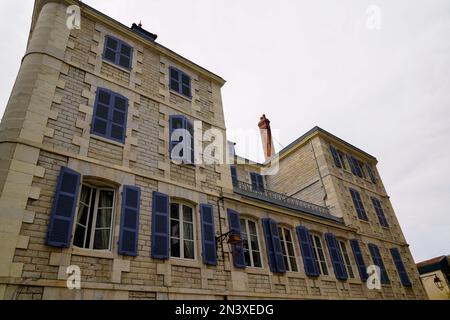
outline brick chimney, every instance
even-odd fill
[[[260,128],[260,132],[262,141],[265,160],[267,160],[271,158],[275,155],[275,151],[273,141],[270,125],[270,121],[267,119],[265,115],[263,115],[260,119],[258,126]]]

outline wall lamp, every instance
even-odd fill
[[[435,285],[438,289],[442,291],[444,288],[443,281],[439,278],[437,274],[432,274],[430,275],[426,275],[428,276],[420,277],[423,279],[431,277],[435,277],[433,279]]]

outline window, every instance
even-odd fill
[[[381,203],[378,199],[374,198],[371,198],[372,202],[373,205],[379,220],[381,226],[387,228],[389,227],[389,225],[385,216],[384,212],[382,208]]]
[[[361,197],[359,192],[353,189],[350,189],[351,196],[359,219],[366,221],[368,221],[368,218],[364,208],[363,201],[362,203]]]
[[[189,98],[191,98],[192,97],[191,92],[191,78],[185,73],[175,68],[171,67],[169,68],[170,76],[170,89]]]
[[[243,242],[243,248],[246,266],[251,267],[256,267],[261,268],[262,264],[260,248],[256,223],[254,221],[246,219],[240,219],[241,231],[241,235]]]
[[[264,181],[263,176],[257,173],[253,173],[253,171],[250,175],[252,187],[253,190],[256,191],[264,192],[265,188],[264,187]]]
[[[187,259],[195,259],[195,228],[193,208],[187,205],[178,203],[170,203],[170,256],[173,257]]]
[[[372,257],[373,263],[380,268],[381,274],[381,283],[384,284],[389,284],[390,282],[388,275],[386,271],[385,266],[381,257],[381,255],[379,249],[376,245],[372,244],[368,244],[369,250]]]
[[[230,166],[232,180],[233,186],[237,186],[238,184],[238,179],[237,170],[235,166]]]
[[[317,264],[319,268],[320,273],[323,275],[328,275],[328,269],[322,244],[320,237],[317,235],[311,235],[311,242],[313,247],[314,255]]]
[[[335,147],[331,145],[330,144],[330,149],[333,159],[335,163],[336,167],[341,168],[342,168],[342,165],[337,151]]]
[[[367,178],[364,168],[364,163],[360,162],[362,161],[357,161],[357,164],[359,168],[361,174],[364,179],[368,179]]]
[[[353,174],[361,178],[363,177],[363,172],[359,161],[354,157],[350,155],[347,155],[348,163],[349,161],[350,168]]]
[[[345,161],[345,157],[343,153],[341,151],[337,151],[339,159],[340,159],[340,162],[344,170],[348,170],[348,168]]]
[[[133,51],[132,47],[127,44],[121,40],[110,36],[105,36],[105,44],[103,58],[108,61],[122,67],[127,69],[131,69],[132,63],[132,57]]]
[[[369,176],[372,182],[372,183],[376,184],[376,178],[373,171],[371,166],[368,164],[366,164],[366,168]]]
[[[174,160],[179,161],[186,164],[195,164],[194,141],[194,128],[192,124],[185,116],[181,115],[171,115],[170,118],[170,146],[169,150],[170,154],[170,159]]]
[[[292,271],[297,272],[298,270],[295,252],[291,232],[289,229],[285,228],[278,228],[283,255],[285,266],[287,271]]]
[[[350,260],[348,252],[346,247],[346,243],[343,241],[338,241],[342,254],[344,262],[349,278],[354,278],[354,275]]]
[[[115,190],[106,188],[99,188],[85,184],[82,187],[79,204],[74,241],[74,246],[81,248],[96,250],[111,250],[112,229],[113,223]]]
[[[118,142],[124,143],[125,141],[127,117],[128,101],[126,98],[109,90],[100,87],[97,92],[93,118],[92,133]]]

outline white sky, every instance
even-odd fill
[[[317,125],[377,157],[380,162],[378,167],[416,261],[450,253],[450,0],[395,0],[379,1],[353,0],[329,1],[196,0],[190,1],[90,0],[84,2],[127,25],[142,20],[144,28],[159,35],[158,42],[228,80],[222,91],[227,128],[255,128],[262,112],[269,118],[281,144],[285,146],[302,134]],[[2,75],[0,79],[0,115],[3,113],[25,50],[33,4],[32,0],[0,1],[0,60],[2,64]],[[381,10],[381,30],[369,30],[366,25],[368,5],[377,5]]]

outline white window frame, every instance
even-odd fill
[[[96,189],[96,194],[94,204],[94,215],[92,219],[92,224],[90,238],[90,242],[88,247],[79,247],[74,244],[75,240],[73,236],[72,242],[74,247],[79,248],[85,250],[90,250],[100,252],[112,252],[112,242],[114,234],[115,219],[116,199],[116,195],[117,193],[115,189],[110,187],[102,187],[96,186],[92,184],[86,183],[82,183],[80,190],[82,190],[83,186],[90,188],[91,192],[89,200],[89,204],[81,203],[81,192],[78,198],[77,203],[77,208],[76,221],[75,219],[73,234],[75,235],[76,230],[79,225],[86,229],[83,244],[86,245],[86,239],[88,232],[88,226],[90,218],[91,213],[92,189]],[[93,248],[95,239],[95,231],[97,230],[96,226],[98,214],[98,210],[103,208],[98,207],[100,195],[101,191],[109,191],[113,192],[113,198],[111,210],[112,210],[111,215],[110,236],[109,238],[108,249],[104,249],[102,250]],[[79,218],[81,204],[88,207],[87,224],[88,225],[84,226],[78,222]],[[101,229],[106,229],[104,228],[98,228]]]
[[[185,202],[175,200],[170,202],[169,219],[169,255],[171,259],[176,259],[189,261],[193,261],[197,260],[197,226],[196,228],[197,220],[196,209],[194,205],[189,204]],[[194,258],[184,258],[184,240],[185,242],[184,233],[184,222],[183,207],[185,206],[191,208],[192,212],[193,237],[193,240],[187,239],[189,241],[193,241],[194,253]],[[171,222],[173,220],[177,220],[179,224],[179,236],[178,240],[180,241],[180,257],[172,256],[172,252],[171,248],[172,238],[178,239],[176,237],[172,237]],[[178,204],[178,209],[179,219],[173,219],[171,216],[171,208],[172,204]],[[190,221],[186,223],[191,223]]]
[[[320,274],[325,276],[329,276],[329,271],[330,269],[327,262],[326,255],[321,237],[320,235],[316,234],[311,234],[311,240],[314,252],[315,258],[316,259]],[[318,241],[320,245],[320,249],[323,257],[323,260],[320,259],[319,248],[317,241]],[[323,265],[324,263],[326,267],[326,270],[324,270]]]
[[[350,279],[354,279],[355,278],[355,274],[352,263],[349,253],[347,244],[345,240],[342,240],[338,239],[337,242],[338,240],[339,247],[341,251],[344,264],[345,268],[346,268],[347,274]]]
[[[244,240],[247,240],[249,248],[249,252],[250,260],[251,265],[246,267],[253,268],[262,269],[264,266],[262,258],[262,251],[259,233],[258,226],[257,222],[254,220],[249,218],[243,217],[241,217],[240,220],[241,228],[241,232],[243,229],[248,238]],[[255,224],[256,236],[259,250],[257,251],[259,255],[260,263],[261,261],[261,266],[259,267],[254,265],[253,252],[257,250],[253,250],[250,237],[250,233],[249,222],[251,222]],[[244,221],[246,225],[242,225],[242,221]],[[245,260],[245,255],[244,257],[244,262]]]
[[[288,266],[287,264],[286,269],[286,270],[292,272],[298,272],[299,270],[299,266],[295,249],[293,234],[293,233],[290,228],[289,228],[281,226],[279,228],[279,233],[281,232],[280,236],[280,240],[281,244],[284,248],[286,255],[283,254],[283,258],[287,257]],[[290,244],[292,245],[292,249],[294,256],[290,256],[289,253],[288,246],[288,242],[286,239],[286,232],[289,232],[291,240]],[[291,258],[294,258],[296,265],[296,271],[293,270],[291,264]]]

